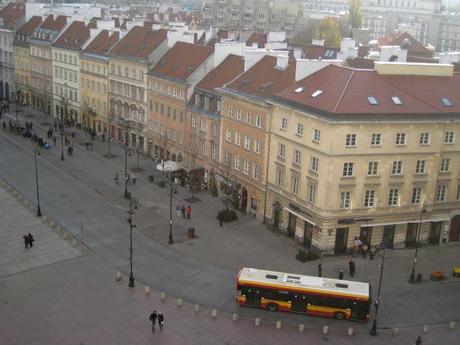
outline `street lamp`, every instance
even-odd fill
[[[61,134],[61,161],[64,161],[64,128],[65,124],[64,117],[64,111],[67,112],[67,100],[63,97],[65,96],[61,96],[61,101],[63,105],[63,109],[61,111]],[[67,118],[67,113],[66,116]]]
[[[16,127],[19,127],[18,109],[18,103],[19,91],[14,92],[13,90],[12,95],[13,100],[15,103],[15,107],[16,123]]]
[[[37,150],[36,149],[34,153],[35,171],[35,179],[36,185],[37,203],[37,216],[40,217],[42,216],[41,211],[40,204],[39,187],[38,176],[38,172],[37,155],[40,155],[40,152]]]
[[[372,336],[376,336],[377,334],[377,317],[380,303],[381,293],[382,281],[384,269],[385,255],[385,247],[384,243],[381,243],[379,247],[378,253],[379,251],[383,249],[382,261],[380,267],[380,273],[379,284],[376,302],[375,303],[375,314],[373,324],[369,334]]]
[[[124,147],[125,151],[124,168],[124,177],[125,181],[124,196],[126,199],[130,198],[128,191],[128,171],[127,167],[128,163],[127,164],[128,156],[128,138],[129,140],[128,133],[128,122],[126,119],[120,118],[120,120],[123,124],[125,129],[125,143]]]
[[[418,243],[420,238],[423,216],[427,212],[425,206],[422,205],[422,208],[420,214],[420,218],[419,223],[417,229],[416,239],[415,246],[415,251],[412,269],[409,280],[409,283],[414,283],[416,282],[415,275],[416,266],[418,250]]]
[[[135,286],[133,272],[133,257],[132,238],[132,230],[137,226],[133,224],[132,219],[132,214],[134,213],[133,208],[133,200],[134,199],[130,198],[130,208],[129,213],[130,215],[128,219],[128,223],[130,227],[130,269],[129,282],[128,286],[130,287],[134,287]]]
[[[172,231],[173,220],[172,219],[172,206],[173,186],[174,188],[173,183],[172,174],[173,170],[172,168],[167,168],[166,171],[169,171],[170,189],[169,211],[169,235],[168,244],[172,245],[174,243]]]

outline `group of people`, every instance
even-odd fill
[[[157,320],[158,322],[158,324],[160,328],[160,330],[163,329],[164,323],[164,316],[161,312],[159,313],[155,312],[157,311],[155,309],[150,316],[149,319],[151,321],[152,325],[152,331],[155,332],[155,325]]]
[[[177,217],[183,216],[181,217],[184,218],[189,219],[191,218],[192,210],[191,206],[189,204],[186,208],[185,205],[179,206],[181,205],[177,205],[176,208],[176,213]]]
[[[23,235],[24,245],[25,245],[25,249],[28,249],[33,247],[33,243],[35,240],[32,234],[30,233]]]

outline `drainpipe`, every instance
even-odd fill
[[[269,115],[270,120],[268,126],[268,146],[267,151],[268,149],[268,154],[266,168],[265,184],[264,201],[263,220],[263,224],[266,224],[267,222],[266,214],[267,208],[268,185],[268,176],[270,161],[271,140],[271,133],[272,115],[270,112]]]

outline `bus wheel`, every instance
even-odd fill
[[[277,311],[278,309],[278,305],[274,303],[270,303],[267,305],[267,309],[273,312]]]
[[[340,320],[344,320],[346,318],[344,313],[340,312],[337,312],[334,314],[334,318]]]

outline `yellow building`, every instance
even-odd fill
[[[309,76],[274,96],[272,116],[267,211],[270,222],[309,248],[337,254],[345,253],[354,245],[356,236],[367,246],[384,243],[387,248],[412,247],[418,239],[434,244],[460,240],[460,144],[457,139],[460,134],[460,104],[456,91],[460,86],[460,74],[454,74],[452,66],[442,65],[376,63],[376,70],[354,70],[331,65]]]

